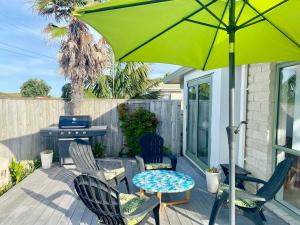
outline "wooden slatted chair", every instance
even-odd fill
[[[91,146],[88,142],[81,139],[76,139],[70,143],[69,153],[77,168],[81,173],[85,173],[96,176],[100,179],[106,180],[109,184],[113,186],[117,186],[120,182],[124,181],[129,194],[129,186],[127,178],[125,175],[125,169],[123,165],[123,161],[115,159],[95,159],[92,151]],[[104,165],[108,163],[111,165],[115,165],[118,167],[115,169],[110,169],[112,170],[106,169]]]
[[[158,198],[155,195],[148,199],[138,197],[132,194],[126,194],[120,193],[114,188],[109,185],[106,181],[102,180],[90,175],[83,174],[76,177],[74,181],[74,185],[77,193],[87,208],[97,215],[100,224],[111,225],[129,225],[144,224],[147,220],[152,210],[154,215],[156,225],[159,225],[159,213],[160,203]]]
[[[164,144],[164,140],[160,135],[153,133],[147,133],[140,138],[140,142],[141,152],[140,156],[136,156],[136,159],[139,166],[140,171],[151,170],[165,169],[170,170],[176,170],[177,161],[177,157],[171,154],[165,155],[166,156],[170,159],[171,163],[164,163],[163,160],[164,155],[163,150]]]
[[[251,220],[257,225],[261,225],[265,224],[266,220],[263,211],[263,207],[265,203],[273,199],[277,193],[283,185],[288,173],[292,166],[293,160],[291,159],[285,159],[277,165],[276,169],[271,177],[267,182],[253,177],[247,176],[236,176],[236,179],[240,181],[246,181],[253,182],[257,184],[263,184],[263,186],[258,190],[256,194],[252,194],[243,189],[236,188],[236,199],[235,204],[237,208],[241,210],[244,215]],[[210,218],[209,225],[214,225],[218,214],[223,204],[224,204],[228,201],[229,193],[229,184],[221,184],[218,191],[212,210]]]

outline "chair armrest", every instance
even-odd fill
[[[252,194],[245,191],[237,191],[236,189],[235,194],[235,199],[238,200],[251,200],[255,201],[266,202],[266,199],[258,195]],[[226,197],[229,198],[229,190],[224,190],[224,195],[226,192]]]
[[[247,181],[257,183],[266,184],[267,182],[263,180],[257,178],[246,176],[240,175],[236,175],[236,179],[242,181]]]
[[[135,156],[137,164],[139,168],[140,172],[144,172],[145,170],[145,166],[143,158],[139,156]]]
[[[83,174],[87,174],[95,177],[101,180],[102,181],[106,182],[105,175],[104,177],[104,172],[100,170],[95,170],[83,169],[79,171]]]
[[[167,154],[166,156],[171,160],[172,170],[176,170],[177,162],[177,156],[176,156],[172,154]]]
[[[117,168],[121,168],[124,167],[123,161],[119,159],[109,158],[98,158],[97,160],[96,158],[96,163],[99,169],[101,169],[105,171],[109,171],[109,169],[105,167],[105,165],[109,165],[111,167],[113,165],[117,165],[116,169]],[[112,167],[111,169],[113,169]]]
[[[154,208],[158,206],[160,203],[159,199],[155,196],[153,196],[143,204],[136,210],[130,214],[125,216],[127,219],[131,219],[138,218],[146,214],[151,212]]]
[[[266,199],[258,195],[253,194],[246,192],[242,192],[236,191],[235,196],[236,194],[236,199],[241,199],[241,200],[245,199],[250,200],[264,202],[266,202]]]

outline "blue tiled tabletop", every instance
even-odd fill
[[[194,180],[189,176],[180,172],[168,170],[147,170],[147,171],[140,173],[136,174],[133,178],[133,183],[138,187],[146,191],[153,192],[170,193],[174,193],[183,192],[192,189],[194,186]]]

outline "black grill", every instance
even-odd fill
[[[84,116],[60,116],[59,121],[59,128],[62,129],[75,129],[90,128],[91,126],[91,117],[87,115],[82,115]]]
[[[87,115],[83,116],[60,116],[58,126],[53,126],[41,129],[40,132],[41,136],[46,137],[51,137],[58,138],[58,143],[60,163],[61,166],[65,164],[73,164],[73,162],[69,155],[68,149],[71,141],[77,138],[92,141],[92,138],[98,136],[102,136],[106,134],[107,126],[92,126],[91,117]]]

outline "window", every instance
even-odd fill
[[[284,186],[278,194],[277,193],[276,199],[281,203],[299,214],[300,214],[300,64],[296,65],[292,65],[280,68],[279,71],[278,100],[277,109],[276,134],[274,146],[277,163],[286,158],[292,158],[294,162],[292,167],[286,180]]]

